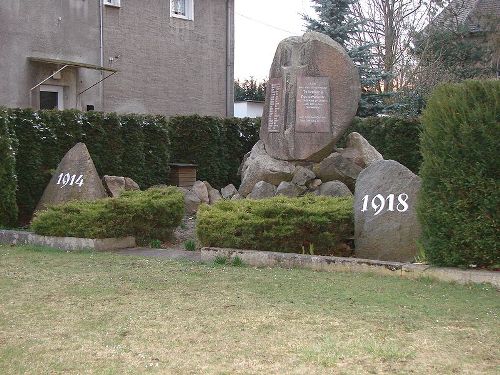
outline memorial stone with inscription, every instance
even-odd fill
[[[358,71],[343,48],[326,35],[315,32],[308,32],[301,37],[291,37],[284,40],[278,46],[271,68],[260,136],[264,143],[266,151],[272,158],[290,161],[319,161],[332,152],[335,144],[350,124],[356,112],[361,90]]]
[[[83,143],[78,143],[72,149],[68,151],[59,164],[56,171],[52,177],[41,198],[35,211],[42,210],[50,205],[59,204],[73,200],[94,200],[107,197],[106,191],[99,177],[86,145]]]
[[[382,160],[371,164],[360,173],[356,182],[354,207],[355,225],[355,235],[356,257],[363,258],[405,262],[413,261],[418,251],[417,244],[421,231],[416,212],[416,206],[421,184],[420,178],[398,162],[391,160]]]

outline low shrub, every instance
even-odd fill
[[[184,213],[184,202],[182,192],[173,186],[165,188],[155,188],[145,191],[136,191],[124,192],[119,198],[108,198],[91,202],[76,201],[50,207],[46,210],[37,213],[32,223],[31,227],[37,234],[53,236],[63,236],[93,238],[111,238],[129,236],[134,236],[142,243],[148,243],[152,240],[167,240],[171,236],[172,230],[180,224]]]
[[[498,154],[500,127],[500,81],[468,81],[461,84],[443,85],[432,94],[423,115],[424,126],[421,143],[423,162],[421,170],[422,188],[418,211],[423,231],[422,242],[428,260],[433,264],[447,266],[468,266],[472,264],[482,267],[490,267],[500,263],[500,253],[498,249],[500,195],[499,191],[500,171],[498,160]]]
[[[279,197],[257,200],[220,201],[212,206],[201,206],[197,216],[197,236],[202,246],[210,246],[271,251],[301,253],[303,248],[314,248],[315,254],[330,255],[336,254],[337,247],[345,240],[353,236],[353,198],[320,197],[309,195],[303,197],[295,198]]]

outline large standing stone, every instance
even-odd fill
[[[398,162],[391,160],[382,160],[372,164],[362,171],[358,177],[355,189],[355,237],[356,257],[361,258],[377,259],[392,261],[412,261],[417,253],[417,242],[421,231],[416,212],[416,205],[421,183],[420,178]]]
[[[244,163],[241,170],[242,182],[238,193],[245,198],[259,181],[263,181],[277,186],[283,181],[289,181],[292,179],[295,169],[294,165],[286,161],[274,159],[267,154],[263,142],[259,141],[253,146],[251,153]]]
[[[273,158],[283,160],[302,160],[319,161],[332,152],[335,144],[350,124],[356,112],[361,91],[359,75],[355,66],[343,48],[326,35],[315,32],[308,32],[300,37],[291,37],[284,40],[278,46],[270,71],[260,135],[260,139],[264,141],[268,154]]]
[[[193,185],[191,189],[198,197],[200,201],[205,203],[208,204],[210,203],[208,190],[206,184],[205,184],[201,181],[196,181]]]
[[[99,176],[86,146],[84,143],[78,143],[73,148],[68,151],[59,164],[43,194],[37,206],[36,210],[42,210],[50,205],[59,204],[73,200],[95,200],[107,197],[107,194]]]

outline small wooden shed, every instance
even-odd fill
[[[179,186],[180,187],[191,188],[196,180],[197,164],[174,163],[170,163],[170,176],[169,181],[171,185]]]

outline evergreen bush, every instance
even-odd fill
[[[311,248],[315,254],[335,255],[339,244],[353,236],[353,202],[352,198],[319,197],[311,195],[297,198],[279,197],[257,200],[220,201],[212,206],[202,205],[197,213],[197,236],[202,246],[211,246],[270,251],[300,253],[304,251],[309,253]]]
[[[17,180],[15,172],[15,138],[10,134],[9,127],[8,112],[4,109],[0,108],[0,195],[0,227],[11,227],[15,226],[17,219],[18,209],[16,201],[16,196]]]
[[[113,238],[129,236],[134,236],[142,243],[148,243],[152,240],[165,240],[169,239],[174,228],[180,225],[184,212],[184,201],[182,192],[173,186],[165,188],[154,188],[144,191],[128,191],[116,198],[108,198],[90,202],[86,201],[76,201],[50,207],[43,211],[37,213],[31,225],[32,230],[41,235],[92,238]]]
[[[445,85],[439,87],[431,96],[423,115],[423,130],[421,142],[423,161],[421,170],[422,190],[418,212],[422,224],[423,234],[422,240],[428,260],[433,264],[447,266],[465,266],[473,265],[484,267],[500,264],[500,253],[498,249],[500,193],[499,184],[500,171],[498,155],[500,127],[500,81],[467,81],[461,84]]]

